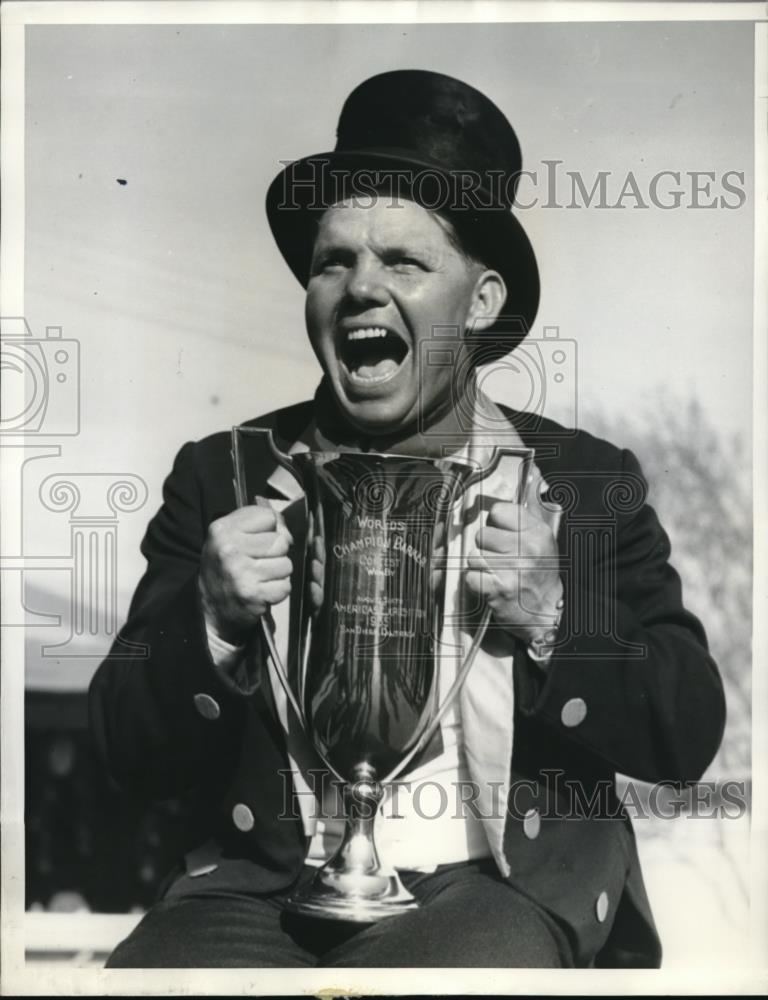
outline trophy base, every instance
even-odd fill
[[[358,923],[372,923],[417,908],[419,904],[402,884],[397,874],[377,875],[358,873],[335,873],[321,869],[307,886],[293,894],[286,903],[286,909],[293,913],[318,918]]]

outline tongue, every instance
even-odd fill
[[[366,363],[356,366],[353,370],[354,374],[361,378],[368,379],[382,378],[394,372],[398,367],[398,363],[392,358],[387,357],[375,363]]]

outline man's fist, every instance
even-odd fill
[[[486,598],[496,622],[527,642],[538,639],[558,617],[557,605],[563,593],[559,572],[558,551],[554,532],[533,507],[524,507],[518,504],[499,501],[489,511],[486,525],[476,533],[477,548],[468,555],[469,568],[466,575],[467,586],[475,593]]]
[[[199,580],[203,607],[207,623],[212,626],[221,638],[236,645],[242,643],[250,630],[271,605],[278,604],[289,595],[292,564],[288,554],[292,539],[281,517],[267,505],[246,506],[213,522],[210,526],[202,553]]]

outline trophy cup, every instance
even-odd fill
[[[464,681],[487,629],[491,611],[487,607],[478,615],[470,646],[441,705],[439,701],[440,645],[448,564],[448,542],[456,506],[466,490],[495,470],[504,454],[520,457],[518,495],[523,501],[533,449],[497,446],[484,469],[464,460],[419,458],[389,454],[309,451],[286,455],[276,448],[270,430],[235,426],[232,437],[237,501],[241,506],[257,500],[247,491],[248,450],[256,446],[263,462],[265,450],[298,481],[305,495],[307,522],[301,600],[298,677],[290,678],[277,652],[270,628],[261,619],[267,648],[289,704],[329,773],[342,784],[346,821],[342,845],[307,886],[293,894],[287,908],[302,914],[347,921],[373,922],[418,906],[395,871],[380,862],[373,837],[374,821],[386,784],[394,781],[429,742]]]

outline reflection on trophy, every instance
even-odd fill
[[[273,663],[288,700],[312,744],[333,777],[342,783],[347,825],[341,845],[308,886],[294,894],[288,906],[298,913],[350,921],[371,922],[418,906],[393,869],[380,862],[373,837],[374,821],[387,783],[393,782],[428,744],[463,683],[484,636],[491,615],[488,608],[475,617],[471,644],[441,705],[439,679],[449,537],[455,511],[466,490],[495,471],[503,455],[519,456],[521,487],[525,487],[532,449],[496,447],[483,469],[466,460],[417,458],[390,454],[306,451],[286,456],[276,448],[270,430],[236,426],[232,435],[239,505],[255,502],[247,488],[248,448],[266,442],[274,458],[296,478],[305,493],[307,521],[298,677],[288,677],[266,624],[264,633]]]

